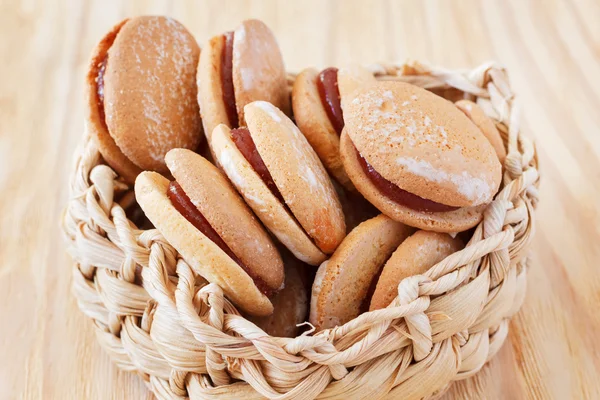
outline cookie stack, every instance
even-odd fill
[[[94,51],[87,77],[86,92],[87,107],[86,128],[107,164],[117,172],[125,183],[134,184],[136,199],[144,214],[200,277],[220,286],[231,301],[269,335],[294,337],[300,333],[298,325],[308,320],[317,331],[345,324],[362,313],[387,307],[398,294],[398,285],[404,278],[421,274],[451,254],[462,249],[500,187],[505,149],[496,126],[476,103],[462,98],[455,103],[425,89],[398,81],[378,81],[369,71],[357,66],[302,71],[296,78],[290,94],[282,55],[272,32],[261,21],[247,20],[234,30],[211,38],[201,50],[192,35],[179,23],[166,17],[138,17],[121,22],[104,37]]]

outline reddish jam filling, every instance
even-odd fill
[[[100,118],[104,124],[105,121],[104,102],[104,76],[106,68],[108,57],[108,53],[104,58],[99,68],[97,77],[96,84],[97,101]]]
[[[199,210],[191,201],[187,195],[181,187],[176,181],[172,181],[169,185],[167,195],[173,205],[177,210],[180,213],[197,229],[201,231],[205,236],[216,244],[250,276],[259,290],[268,297],[272,296],[277,291],[270,287],[264,280],[252,273],[244,264],[233,252],[214,229]]]
[[[221,55],[221,71],[222,95],[230,127],[236,128],[239,124],[236,106],[232,74],[233,52],[233,48],[234,32],[227,32],[223,35],[224,45]]]
[[[435,202],[421,197],[404,190],[386,179],[382,176],[364,159],[360,153],[356,150],[357,157],[363,170],[373,184],[387,197],[399,204],[419,212],[443,212],[455,210],[459,208]]]
[[[341,109],[340,96],[338,85],[338,68],[327,68],[320,73],[317,78],[317,86],[320,97],[329,119],[337,133],[340,134],[344,126],[343,114]]]
[[[254,170],[260,177],[267,186],[276,197],[285,204],[285,202],[270,173],[260,155],[247,128],[244,127],[231,130],[231,138],[244,157],[250,164]]]

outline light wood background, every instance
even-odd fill
[[[452,67],[470,67],[490,59],[501,60],[509,69],[513,84],[522,101],[524,125],[537,142],[543,177],[534,249],[536,258],[529,272],[527,302],[512,324],[509,339],[497,357],[474,378],[455,385],[446,398],[499,399],[599,399],[600,393],[600,4],[599,0],[501,1],[252,1],[171,2],[163,1],[23,1],[0,1],[0,398],[88,399],[128,399],[152,397],[138,377],[118,371],[95,341],[90,322],[79,312],[70,291],[70,265],[57,224],[67,197],[67,180],[73,152],[82,135],[82,85],[87,59],[93,46],[114,23],[127,16],[142,14],[168,14],[180,20],[193,32],[200,43],[250,17],[262,18],[276,32],[289,70],[336,64],[412,58]]]

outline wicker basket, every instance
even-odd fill
[[[534,209],[538,200],[537,156],[533,144],[520,133],[518,110],[504,70],[494,64],[483,65],[471,71],[451,71],[414,62],[400,65],[375,65],[370,67],[378,78],[402,80],[430,89],[456,88],[481,105],[486,113],[495,120],[507,147],[502,189],[487,209],[467,246],[431,268],[426,274],[407,278],[399,284],[397,297],[388,308],[363,314],[343,326],[313,334],[309,332],[292,339],[271,337],[240,315],[216,284],[208,284],[194,272],[157,230],[140,230],[127,218],[140,212],[132,192],[102,160],[98,150],[88,138],[78,155],[71,184],[71,198],[63,218],[63,226],[74,262],[73,275],[74,294],[82,311],[94,321],[98,340],[121,369],[138,372],[158,398],[256,398],[297,399],[400,398],[417,399],[442,393],[452,381],[472,376],[499,350],[507,335],[509,318],[518,311],[524,299],[528,259],[527,249],[533,233]]]

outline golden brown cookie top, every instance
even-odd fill
[[[196,95],[196,71],[200,50],[193,37],[183,26],[174,20],[166,17],[144,16],[131,19],[123,25],[109,50],[104,77],[104,106],[108,130],[122,152],[135,164],[143,169],[167,172],[163,157],[172,148],[197,148],[201,138],[201,124]]]
[[[468,118],[451,103],[419,87],[401,82],[384,81],[372,84],[357,91],[353,100],[344,104],[345,130],[360,153],[379,174],[404,190],[435,202],[458,207],[473,206],[489,202],[499,187],[501,176],[501,167],[491,145]]]
[[[223,90],[221,77],[222,69],[222,53],[225,43],[222,34],[211,38],[204,46],[202,52],[202,56],[199,61],[197,73],[198,99],[204,132],[210,146],[213,131],[220,123],[229,126],[228,116],[223,98]]]
[[[262,178],[254,169],[233,141],[230,128],[222,124],[215,128],[212,137],[212,148],[221,167],[235,187],[268,230],[299,259],[312,265],[318,265],[326,259],[326,255],[319,249],[307,234],[286,205],[275,195]]]
[[[198,67],[197,77],[198,87],[198,96],[205,133],[210,145],[213,131],[221,123],[233,129],[245,125],[244,106],[253,101],[262,100],[270,102],[289,115],[291,109],[287,83],[287,74],[280,49],[272,32],[263,22],[256,20],[246,20],[233,31],[231,54],[231,77],[233,89],[231,94],[224,86],[224,75],[228,69],[224,67],[224,53],[227,48],[225,35],[214,36],[206,43]],[[233,99],[239,122],[233,126],[228,117],[229,105],[225,103],[225,97]]]

